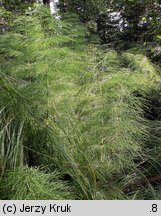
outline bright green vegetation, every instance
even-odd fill
[[[30,200],[49,199],[47,200],[56,199],[67,199],[72,198],[72,195],[70,189],[66,184],[59,180],[59,174],[55,172],[53,173],[48,174],[41,171],[36,168],[29,168],[24,166],[23,168],[16,168],[16,170],[15,171],[11,171],[7,173],[5,178],[4,181],[3,179],[1,184],[2,196],[3,199],[7,198],[8,199],[17,199],[22,200],[26,199]]]
[[[36,6],[32,15],[11,13],[1,8],[1,18],[5,18],[8,27],[7,31],[2,32],[0,39],[0,163],[0,199],[160,199],[161,186],[159,182],[152,183],[147,179],[160,175],[161,165],[160,159],[161,149],[161,124],[160,111],[161,107],[160,92],[160,86],[161,80],[159,67],[153,64],[141,49],[136,47],[122,51],[117,51],[99,44],[98,36],[89,32],[87,25],[81,23],[79,16],[70,12],[65,14],[62,20],[55,20],[50,14],[48,8]]]

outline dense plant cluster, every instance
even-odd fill
[[[0,188],[0,199],[160,199],[161,186],[160,182],[161,178],[160,174],[161,166],[160,158],[161,150],[161,110],[160,85],[161,81],[159,64],[153,64],[147,55],[147,49],[140,49],[140,38],[146,33],[151,37],[150,41],[159,47],[159,42],[155,40],[159,33],[159,22],[157,9],[150,11],[150,1],[142,8],[141,1],[109,1],[107,5],[107,1],[60,1],[61,19],[58,20],[52,17],[47,7],[36,4],[29,8],[26,6],[28,0],[22,8],[23,2],[16,0],[21,4],[14,4],[12,8],[4,4],[0,12],[0,28],[1,32],[0,43]],[[120,17],[124,16],[126,25],[118,29],[118,19],[106,23],[105,19],[110,16],[111,11],[121,11]],[[143,30],[139,23],[152,19],[149,30]],[[109,47],[100,43],[98,35],[102,38],[104,33],[104,42],[113,45]],[[93,19],[97,18],[103,19],[97,26]],[[135,17],[133,11],[135,7],[140,7]],[[129,46],[131,42],[135,42],[135,46]],[[122,43],[122,50],[117,44]],[[159,1],[154,6],[159,7]],[[148,41],[141,40],[143,44]],[[106,13],[110,6],[110,12]]]

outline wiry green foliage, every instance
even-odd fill
[[[50,199],[48,200],[54,199],[54,200],[58,199],[60,200],[65,199],[69,199],[73,198],[72,196],[71,189],[64,183],[60,180],[59,179],[59,174],[56,172],[48,174],[47,174],[40,170],[36,168],[22,167],[23,168],[18,168],[14,171],[9,171],[1,182],[0,186],[3,200],[4,199],[21,200],[31,200]]]
[[[80,22],[77,16],[69,14],[63,15],[63,21],[52,19],[49,12],[46,8],[36,7],[35,12],[30,16],[23,15],[15,16],[9,27],[9,31],[3,33],[1,39],[1,57],[0,104],[0,153],[2,176],[1,187],[7,191],[2,197],[9,199],[59,199],[72,198],[67,192],[63,184],[49,172],[54,172],[55,168],[61,171],[62,178],[70,180],[77,199],[142,199],[158,197],[156,190],[152,185],[145,187],[141,184],[135,188],[129,186],[148,178],[152,169],[154,176],[159,174],[160,164],[159,158],[160,150],[160,119],[153,119],[153,125],[151,118],[151,108],[152,92],[156,93],[155,97],[158,102],[160,77],[155,67],[144,55],[136,53],[132,50],[121,53],[92,45],[87,46],[87,30]],[[24,163],[32,166],[45,165],[49,173],[44,173],[38,169],[24,167]],[[29,187],[19,187],[25,184]],[[61,196],[60,191],[63,191]]]
[[[124,197],[123,192],[125,185],[130,180],[133,173],[137,173],[135,181],[137,181],[145,175],[138,168],[139,164],[143,162],[146,157],[145,144],[149,138],[149,132],[148,121],[144,116],[145,112],[148,108],[148,100],[146,99],[150,91],[159,88],[155,85],[160,79],[155,68],[151,65],[146,57],[139,55],[135,55],[128,53],[121,56],[114,51],[103,52],[95,49],[92,60],[90,71],[81,76],[81,90],[79,94],[78,105],[75,111],[75,115],[77,120],[73,120],[73,129],[78,138],[75,138],[75,141],[71,140],[71,134],[69,137],[73,146],[70,150],[64,149],[74,159],[70,162],[69,169],[69,173],[74,176],[73,179],[82,186],[88,185],[80,189],[88,197],[95,199],[100,192],[105,199],[122,199]],[[75,173],[79,171],[82,177],[76,178]],[[105,189],[107,184],[110,185],[111,190]],[[87,183],[80,184],[81,178]],[[123,180],[126,172],[128,173],[127,178]],[[129,55],[129,64],[125,64]],[[145,67],[142,67],[143,60]],[[137,96],[140,92],[141,97]]]
[[[61,146],[61,137],[59,138],[58,126],[54,127],[55,123],[55,107],[59,110],[60,116],[63,110],[70,102],[71,92],[75,92],[75,85],[73,81],[73,75],[85,68],[81,59],[85,57],[81,45],[84,41],[82,36],[85,34],[82,26],[76,27],[75,30],[71,28],[76,17],[70,18],[65,27],[63,22],[59,22],[52,20],[47,9],[43,8],[37,8],[37,13],[31,17],[23,16],[15,17],[11,26],[11,31],[4,33],[1,38],[2,53],[1,54],[2,61],[1,70],[5,78],[8,77],[13,80],[8,83],[7,91],[16,90],[10,93],[4,91],[5,98],[1,102],[2,112],[6,105],[8,109],[12,111],[10,117],[3,116],[4,120],[13,122],[8,126],[6,122],[2,126],[5,130],[1,136],[2,141],[1,150],[1,155],[2,161],[1,168],[5,174],[7,168],[14,169],[18,166],[28,163],[31,165],[38,164],[47,164],[51,167],[59,166],[53,157],[56,151],[55,145]],[[80,36],[76,34],[80,27]],[[8,100],[14,105],[7,104]],[[15,116],[14,121],[12,121],[12,115]],[[8,130],[11,134],[8,138]],[[16,118],[17,114],[21,118]],[[13,136],[13,141],[9,138]],[[9,131],[6,125],[11,129]],[[14,95],[14,101],[12,95]]]
[[[24,150],[23,145],[29,145],[29,143],[25,143],[27,138],[26,135],[30,133],[31,130],[35,128],[36,124],[44,113],[46,108],[43,103],[47,103],[44,98],[45,90],[44,77],[45,75],[44,70],[38,70],[39,67],[43,65],[42,59],[44,54],[44,49],[38,46],[38,43],[43,41],[43,37],[40,31],[40,25],[33,18],[32,22],[24,16],[21,16],[13,20],[12,26],[13,30],[2,34],[1,39],[1,93],[0,91],[1,99],[0,105],[1,113],[1,137],[0,135],[1,143],[1,169],[4,170],[6,165],[9,168],[13,168],[21,164],[22,165],[26,159],[24,157]],[[34,26],[35,24],[37,27],[37,34]],[[38,41],[34,40],[34,36],[36,36]]]

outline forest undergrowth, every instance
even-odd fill
[[[1,8],[1,15],[6,20],[8,27],[7,31],[2,32],[0,39],[0,71],[0,194],[0,199],[160,199],[161,185],[159,181],[161,166],[160,160],[161,148],[161,112],[160,87],[161,79],[159,70],[138,47],[123,52],[105,48],[104,46],[100,45],[97,36],[90,35],[88,28],[81,23],[78,16],[74,14],[63,14],[61,20],[54,19],[46,7],[36,7],[31,14],[16,15]]]

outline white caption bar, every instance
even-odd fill
[[[161,201],[62,201],[48,200],[42,201],[0,201],[0,216],[5,216],[3,215],[9,216],[13,215],[18,216],[42,216],[40,215],[49,216],[109,216],[161,216]]]

